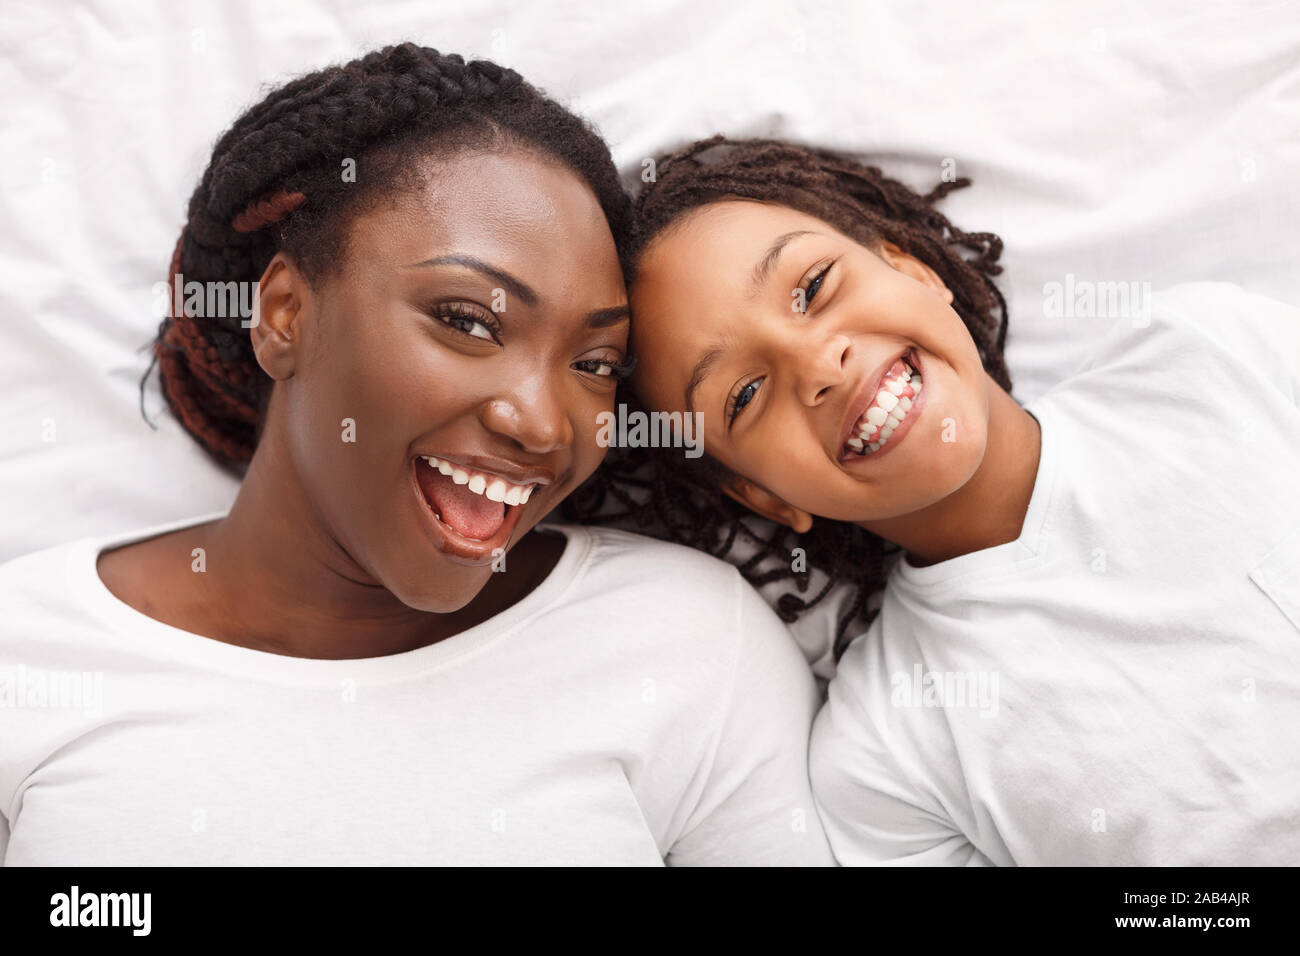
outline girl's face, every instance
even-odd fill
[[[815,217],[777,204],[727,199],[701,207],[660,235],[644,253],[631,294],[637,367],[632,385],[653,410],[702,413],[704,450],[739,478],[724,482],[724,490],[756,511],[804,531],[814,516],[863,523],[909,514],[950,495],[974,474],[985,453],[990,379],[964,322],[951,307],[952,294],[929,267],[885,242],[874,252]],[[919,370],[923,389],[879,451],[863,455],[848,446],[893,365],[901,356]]]
[[[276,379],[257,455],[289,456],[277,473],[291,474],[322,533],[316,544],[341,575],[384,587],[410,607],[441,614],[462,608],[482,589],[508,549],[598,466],[605,452],[596,442],[597,414],[612,409],[616,380],[610,370],[626,358],[628,326],[627,296],[610,230],[596,197],[576,174],[555,163],[515,151],[467,153],[429,160],[427,185],[354,218],[342,264],[313,287],[289,261],[273,262],[262,281],[260,323],[252,331],[260,364]],[[446,476],[426,456],[445,462]]]

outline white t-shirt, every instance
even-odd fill
[[[814,726],[810,758],[814,793],[840,863],[1250,865],[1300,862],[1300,311],[1222,284],[1197,283],[1154,296],[1149,325],[1122,320],[1074,376],[1025,407],[1040,421],[1043,452],[1019,540],[920,568],[899,562],[889,578],[880,615],[847,651]]]
[[[355,660],[302,659],[243,648],[186,632],[139,613],[109,592],[94,567],[102,549],[219,517],[210,515],[114,538],[87,539],[15,559],[0,568],[0,855],[6,865],[669,864],[834,864],[808,788],[806,747],[819,700],[812,676],[784,626],[731,566],[682,547],[612,530],[548,524],[568,537],[565,552],[548,577],[518,604],[472,629],[412,652]]]

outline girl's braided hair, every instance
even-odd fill
[[[1006,302],[991,277],[1000,273],[1001,240],[992,233],[963,233],[932,206],[949,192],[970,185],[968,177],[942,182],[924,196],[847,155],[770,139],[731,140],[718,134],[654,160],[655,177],[636,197],[628,279],[633,284],[638,259],[652,241],[692,210],[723,199],[739,197],[778,204],[813,215],[866,246],[885,239],[930,266],[953,293],[953,306],[968,328],[987,372],[1009,393],[1012,383],[1002,355],[1007,329]],[[824,598],[842,581],[853,585],[852,596],[838,622],[833,647],[836,662],[852,638],[851,625],[869,626],[876,613],[868,601],[885,586],[886,560],[900,549],[855,524],[816,518],[805,535],[761,519],[723,493],[719,487],[727,469],[706,453],[694,460],[661,448],[614,448],[594,476],[562,505],[571,520],[620,524],[726,558],[740,539],[757,548],[751,557],[734,560],[754,587],[790,581],[796,589],[780,595],[775,609],[788,624]],[[805,599],[814,566],[828,579],[815,596]],[[630,390],[621,389],[619,399],[635,410],[644,410]],[[791,559],[797,546],[807,560],[799,569]]]
[[[181,298],[174,288],[181,283],[256,283],[278,250],[290,253],[310,282],[330,273],[344,259],[350,219],[383,197],[421,184],[415,158],[470,148],[518,147],[562,162],[583,178],[598,199],[621,253],[629,236],[630,204],[606,144],[586,122],[523,80],[517,72],[490,63],[404,42],[303,76],[275,89],[241,116],[217,141],[209,164],[188,204],[188,221],[176,245],[168,274],[168,302]],[[258,366],[242,316],[196,316],[170,306],[152,345],[166,402],[183,427],[223,465],[239,473],[253,455],[272,381]],[[142,399],[153,362],[140,382]],[[343,175],[350,159],[354,176]]]

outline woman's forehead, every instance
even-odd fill
[[[521,151],[455,154],[444,159],[431,159],[421,188],[378,205],[352,222],[352,253],[362,252],[360,267],[368,259],[407,264],[454,252],[525,271],[538,286],[555,285],[557,294],[572,295],[579,275],[605,297],[621,291],[622,280],[610,230],[598,200],[578,174],[561,165]]]

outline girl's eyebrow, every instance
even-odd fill
[[[709,374],[719,358],[724,354],[724,347],[714,347],[704,353],[693,369],[685,391],[685,401],[687,409],[693,414],[695,413],[694,400],[695,392]]]
[[[786,233],[778,237],[756,265],[752,273],[750,298],[756,297],[761,291],[780,258],[786,246],[795,239],[802,236],[816,234],[810,230],[799,230]]]

